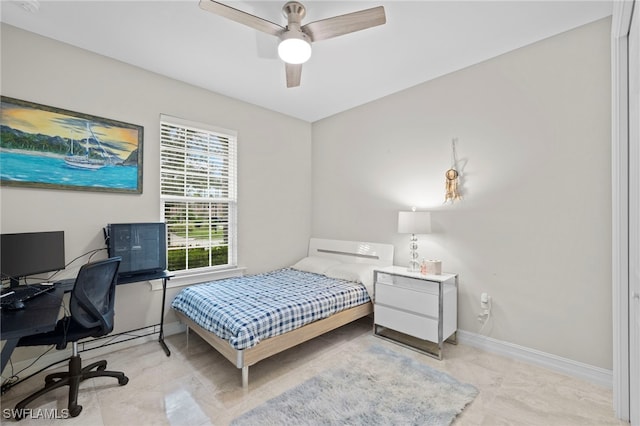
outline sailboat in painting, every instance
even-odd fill
[[[88,121],[86,124],[87,128],[87,135],[84,141],[84,154],[74,154],[74,150],[73,147],[74,143],[73,139],[70,139],[70,149],[64,160],[67,166],[78,169],[97,170],[107,165],[107,154],[92,130]],[[100,150],[101,158],[92,158],[90,155],[90,147],[89,145],[90,135],[97,144]]]

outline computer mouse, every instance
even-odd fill
[[[25,308],[25,305],[23,301],[18,300],[14,300],[7,306],[6,307],[11,310],[17,310]]]

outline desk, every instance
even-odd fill
[[[24,336],[48,332],[54,330],[57,322],[64,293],[72,291],[76,279],[67,279],[55,283],[55,289],[26,302],[23,310],[1,310],[1,327],[0,338],[6,341],[1,353],[1,372],[3,371],[11,356],[20,338]],[[175,275],[167,271],[151,274],[143,274],[118,278],[118,285],[160,279],[163,283],[163,288],[159,336],[158,340],[166,355],[170,357],[170,351],[164,340],[163,326],[164,320],[164,309],[166,298],[166,281]]]
[[[170,356],[170,351],[164,341],[163,327],[164,319],[164,310],[166,294],[166,290],[167,280],[175,276],[168,271],[163,271],[158,273],[148,274],[140,274],[131,276],[119,277],[118,280],[118,285],[151,280],[161,279],[163,283],[163,287],[161,312],[159,338],[158,340],[164,351],[166,356]]]
[[[127,276],[119,276],[117,285],[121,285],[152,280],[161,279],[163,283],[163,288],[161,312],[159,336],[158,340],[164,351],[167,356],[170,356],[170,351],[164,340],[163,326],[164,320],[164,309],[166,298],[166,289],[167,281],[175,275],[167,271],[160,271],[162,272],[138,274]],[[67,279],[56,282],[56,288],[62,288],[64,292],[68,292],[72,291],[75,280],[73,279]]]
[[[20,338],[25,336],[48,332],[54,330],[58,319],[63,295],[63,289],[57,288],[51,291],[25,302],[25,308],[20,310],[11,310],[3,309],[1,313],[1,339],[6,341],[1,353],[1,367],[0,371],[3,371],[11,356]]]

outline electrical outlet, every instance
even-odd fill
[[[478,321],[483,322],[487,321],[491,314],[491,299],[487,292],[482,292],[480,299],[480,306],[481,310],[478,316]]]
[[[480,303],[481,301],[481,308],[486,309],[488,308],[489,300],[489,296],[486,292],[481,294]]]

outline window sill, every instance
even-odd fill
[[[246,268],[237,266],[228,268],[211,271],[194,273],[183,273],[176,276],[167,281],[167,289],[183,287],[195,284],[222,279],[243,276]],[[154,280],[149,282],[152,291],[157,291],[162,290],[162,280]]]

